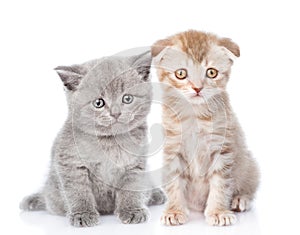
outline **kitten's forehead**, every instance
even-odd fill
[[[79,96],[81,99],[89,101],[98,97],[103,97],[111,99],[114,99],[129,91],[134,90],[140,91],[143,83],[141,79],[136,70],[137,69],[132,68],[130,63],[128,63],[127,58],[108,58],[101,61],[92,68],[89,72],[84,79],[82,84],[79,90],[80,95]]]
[[[160,57],[158,57],[154,60],[156,65],[165,70],[174,71],[180,68],[180,67],[185,68],[199,67],[201,65],[206,67],[212,64],[216,65],[222,64],[231,65],[231,63],[236,57],[228,50],[226,48],[216,44],[211,44],[206,48],[207,50],[204,54],[200,55],[198,52],[198,56],[202,60],[195,59],[195,57],[188,52],[182,51],[180,47],[176,45],[165,48],[162,52]]]
[[[168,47],[163,50],[161,54],[161,57],[156,57],[154,61],[155,66],[159,69],[163,69],[163,70],[172,72],[180,68],[191,67],[195,66],[196,61],[192,58],[186,53],[182,51],[177,47],[171,46],[173,47]]]
[[[213,45],[217,43],[217,39],[215,35],[210,34],[201,32],[193,31],[188,31],[174,36],[172,41],[174,45],[178,45],[182,51],[192,58],[200,63],[201,63],[206,56],[209,52],[212,46]]]
[[[191,30],[181,33],[177,34],[169,38],[168,39],[168,43],[165,47],[165,50],[162,50],[162,52],[166,52],[166,49],[170,55],[175,53],[176,50],[186,54],[186,56],[190,58],[199,63],[202,63],[205,59],[207,60],[212,54],[216,52],[216,55],[222,55],[224,59],[225,54],[231,57],[239,56],[239,49],[237,45],[227,38],[220,38],[213,34],[197,31]],[[181,58],[185,57],[177,52],[176,53]],[[173,59],[176,60],[176,58],[173,54]],[[227,53],[223,53],[225,49]],[[170,51],[171,48],[175,51]],[[219,49],[222,48],[223,52]]]
[[[112,78],[111,82],[106,84],[103,88],[102,94],[107,96],[118,96],[133,89],[138,89],[139,84],[141,84],[141,80],[138,76],[134,70],[129,70],[120,74],[113,79]]]
[[[109,57],[97,63],[93,68],[92,67],[86,76],[83,82],[88,86],[90,87],[91,85],[102,89],[111,86],[118,86],[120,78],[124,78],[122,79],[126,81],[128,76],[133,73],[133,69],[128,62],[127,58]]]

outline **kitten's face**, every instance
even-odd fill
[[[228,80],[232,63],[235,55],[225,47],[217,43],[216,38],[213,40],[200,34],[201,38],[196,34],[197,39],[202,41],[193,40],[193,43],[184,46],[182,41],[173,39],[173,41],[163,49],[160,52],[154,61],[158,71],[160,81],[169,85],[176,89],[185,98],[191,103],[196,104],[201,104],[206,102],[224,91]]]
[[[98,80],[99,88],[92,89],[85,87],[82,89],[82,93],[89,92],[88,99],[86,99],[86,104],[80,107],[80,116],[83,122],[90,121],[94,126],[94,130],[104,135],[112,135],[129,131],[140,124],[144,121],[150,109],[151,103],[151,88],[149,83],[144,83],[135,70],[129,70],[115,78],[112,77],[111,80],[107,84],[103,83],[103,79],[101,79],[103,71],[94,78]],[[99,70],[103,70],[102,66],[100,66]],[[77,98],[82,99],[81,94]],[[86,80],[90,80],[88,76]],[[102,82],[103,86],[100,85]]]
[[[127,132],[136,127],[144,122],[150,109],[152,96],[151,85],[139,71],[131,67],[132,63],[125,58],[106,58],[100,62],[87,73],[76,90],[72,92],[70,98],[72,108],[71,110],[74,124],[78,127],[86,132],[99,135],[114,135]],[[150,55],[148,55],[147,62],[150,67],[151,60]]]

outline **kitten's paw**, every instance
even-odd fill
[[[20,206],[19,204],[20,209],[27,211],[43,210],[47,209],[46,208],[45,202],[43,196],[39,193],[35,193],[37,194],[33,194],[24,198],[20,204]]]
[[[151,197],[148,203],[149,207],[151,205],[160,205],[165,203],[166,201],[166,197],[164,193],[161,189],[154,189],[151,194]]]
[[[179,211],[165,211],[161,218],[161,223],[168,226],[181,225],[187,222],[187,216],[184,212],[177,210]]]
[[[121,222],[125,224],[136,224],[145,222],[149,217],[149,213],[148,209],[144,208],[138,208],[134,209],[124,209],[117,212],[116,213]]]
[[[238,196],[240,195],[236,196],[235,196],[232,201],[231,208],[234,211],[239,212],[243,212],[250,209],[251,202],[248,197],[244,196]]]
[[[71,225],[72,225],[76,227],[91,227],[97,225],[99,222],[99,214],[96,212],[80,212],[78,213],[72,213],[69,217]]]
[[[216,226],[226,226],[235,224],[237,220],[236,217],[233,212],[229,211],[223,211],[225,212],[210,213],[210,214],[206,216],[206,221],[209,225]]]

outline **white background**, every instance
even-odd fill
[[[81,1],[55,0],[49,1],[12,0],[0,2],[0,70],[1,88],[0,97],[1,189],[0,234],[196,234],[295,234],[299,229],[299,188],[300,172],[299,163],[300,127],[299,123],[300,81],[299,69],[300,41],[299,26],[300,18],[298,1],[220,1],[137,1]],[[152,216],[148,223],[137,225],[122,225],[115,216],[103,216],[98,227],[78,229],[70,226],[66,218],[49,215],[45,212],[33,212],[21,213],[18,208],[19,201],[26,195],[36,191],[41,187],[47,173],[52,142],[66,117],[67,113],[66,103],[60,79],[52,69],[59,65],[69,65],[112,54],[130,48],[150,45],[157,40],[186,29],[193,29],[209,31],[231,38],[241,46],[241,57],[236,60],[228,89],[231,96],[232,103],[246,134],[249,146],[259,163],[262,174],[262,182],[252,211],[238,215],[238,224],[227,228],[210,227],[204,223],[203,214],[192,214],[190,223],[180,227],[164,227],[158,222],[163,206],[151,207]],[[150,119],[158,116],[152,113]],[[153,158],[161,158],[160,153]]]

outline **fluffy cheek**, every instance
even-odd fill
[[[146,118],[147,114],[149,113],[152,101],[148,96],[147,99],[141,100],[135,107],[132,111],[131,116],[131,120],[142,118]]]
[[[75,108],[71,110],[70,114],[71,116],[71,118],[72,126],[76,127],[85,131],[90,131],[93,129],[94,129],[95,124],[94,123],[94,113],[92,109],[92,108],[84,106],[85,107],[79,107],[75,106]]]
[[[207,81],[207,85],[213,88],[225,89],[226,85],[228,81],[228,74],[226,73],[222,74],[220,74],[220,76],[216,79],[212,79]]]
[[[111,125],[112,121],[112,119],[110,115],[108,110],[104,107],[104,108],[97,109],[95,108],[91,105],[86,105],[86,106],[77,111],[73,118],[74,122],[75,121],[84,128],[91,130],[92,129],[99,128],[99,126],[103,126],[106,127]]]

